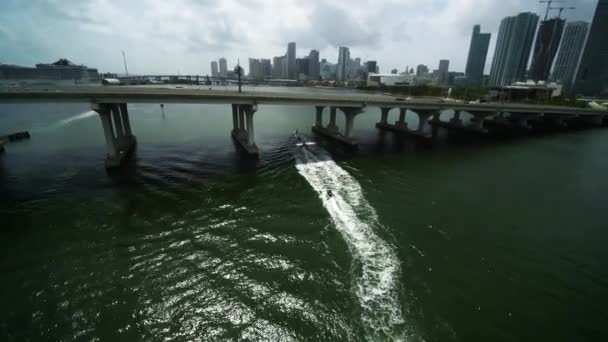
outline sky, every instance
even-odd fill
[[[436,70],[440,59],[450,59],[450,71],[464,71],[473,25],[480,24],[482,32],[492,33],[486,69],[488,73],[495,47],[498,28],[502,18],[528,11],[544,16],[546,5],[532,0],[236,0],[0,0],[0,63],[30,66],[66,58],[76,63],[98,68],[100,72],[124,72],[121,50],[126,52],[129,74],[210,74],[210,62],[225,56],[231,69],[240,58],[242,66],[248,69],[248,58],[269,58],[286,54],[287,42],[294,41],[297,45],[297,56],[306,56],[311,49],[320,50],[320,57],[336,63],[340,45],[349,47],[353,58],[378,61],[381,73],[396,68],[401,71],[423,63]],[[598,0],[566,0],[567,5],[577,7],[562,14],[566,19],[591,21]]]

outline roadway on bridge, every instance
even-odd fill
[[[394,108],[402,107],[414,110],[425,110],[434,111],[451,109],[467,111],[492,113],[499,112],[509,112],[539,114],[574,115],[602,115],[608,112],[596,109],[511,103],[467,103],[460,101],[432,98],[409,98],[405,99],[386,95],[361,93],[355,92],[349,93],[336,91],[336,94],[300,94],[292,92],[257,92],[247,91],[240,93],[234,91],[203,88],[196,89],[186,88],[151,86],[132,87],[118,86],[81,86],[79,87],[52,87],[8,88],[0,90],[0,103],[59,102],[127,103],[209,103],[232,104],[263,104],[302,105],[348,107],[358,107],[369,106]]]

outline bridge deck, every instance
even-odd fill
[[[423,99],[417,98],[406,100],[400,100],[391,96],[358,93],[329,95],[323,94],[308,94],[265,92],[244,92],[198,89],[186,89],[139,87],[117,87],[109,86],[105,87],[35,88],[12,88],[0,90],[0,103],[65,102],[118,103],[204,103],[227,104],[254,104],[333,106],[338,107],[360,107],[367,106],[397,108],[405,108],[417,111],[460,110],[470,112],[479,115],[503,112],[534,114],[595,116],[608,114],[607,111],[585,108],[509,103],[467,103],[455,101],[435,99]]]

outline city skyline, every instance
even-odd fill
[[[431,4],[418,1],[405,1],[399,5],[381,2],[369,8],[361,4],[364,13],[353,13],[346,2],[338,1],[329,5],[313,2],[301,6],[288,2],[283,4],[261,3],[257,5],[275,12],[274,18],[252,26],[246,20],[235,24],[230,9],[251,6],[251,3],[233,0],[208,4],[209,8],[202,7],[197,2],[182,0],[173,5],[150,0],[138,3],[146,8],[146,15],[138,21],[142,29],[130,31],[126,20],[140,14],[133,6],[109,0],[94,0],[86,2],[52,1],[30,4],[9,0],[0,4],[0,43],[8,48],[0,57],[0,63],[30,65],[57,57],[65,57],[83,64],[95,66],[101,71],[119,72],[123,70],[120,50],[126,50],[130,73],[186,73],[211,74],[210,62],[224,55],[230,68],[240,57],[242,64],[252,57],[269,58],[285,55],[287,42],[297,42],[295,57],[304,57],[312,50],[319,50],[320,57],[337,63],[339,46],[348,47],[351,55],[378,62],[386,72],[394,68],[403,71],[407,65],[436,65],[440,59],[450,60],[450,70],[464,71],[468,54],[471,28],[479,23],[492,36],[484,73],[489,74],[489,64],[493,58],[498,26],[503,17],[530,10],[538,14],[545,13],[541,4],[518,0],[497,4],[486,0],[438,1]],[[578,10],[563,14],[568,21],[581,20],[590,21],[596,4],[596,0],[580,0],[575,2]],[[211,27],[202,27],[196,15],[204,16],[206,10],[217,12],[220,22],[210,21]],[[48,41],[48,34],[63,36],[71,44],[54,44]],[[298,18],[291,18],[290,9],[301,9],[305,14]],[[41,24],[23,26],[20,17],[26,17]],[[264,39],[257,36],[272,30],[273,34]],[[361,25],[378,18],[373,25]],[[193,33],[206,28],[203,34]],[[53,24],[49,30],[45,24]]]

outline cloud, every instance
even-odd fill
[[[472,26],[480,23],[483,32],[492,32],[492,39],[488,61],[492,57],[499,24],[503,17],[525,11],[544,13],[542,6],[535,1],[523,0],[334,0],[330,2],[322,0],[171,0],[143,0],[135,1],[113,0],[1,0],[0,5],[0,41],[3,46],[4,62],[29,65],[63,57],[107,71],[122,71],[121,49],[127,53],[130,71],[137,73],[210,73],[210,60],[226,57],[231,67],[239,59],[272,57],[285,54],[287,42],[296,41],[298,55],[306,55],[310,49],[320,50],[321,57],[336,61],[338,46],[349,46],[353,57],[377,60],[383,71],[422,64],[435,68],[439,59],[448,58],[452,70],[464,70]],[[590,20],[597,0],[577,0],[576,11],[564,14],[569,18]]]

